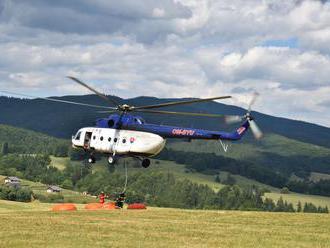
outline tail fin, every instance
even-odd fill
[[[232,133],[231,134],[231,135],[234,140],[238,140],[242,138],[242,137],[247,131],[250,126],[249,122],[246,120],[239,128]]]

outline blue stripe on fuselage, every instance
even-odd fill
[[[218,140],[216,139],[229,140],[239,140],[245,134],[249,127],[248,121],[245,121],[242,126],[235,131],[231,133],[218,131],[212,131],[200,129],[186,128],[171,126],[166,126],[151,124],[130,124],[123,126],[124,129],[128,129],[133,130],[149,132],[157,134],[165,138],[177,138],[200,139],[213,139]]]

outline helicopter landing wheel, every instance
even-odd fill
[[[116,160],[114,156],[109,156],[108,159],[108,163],[111,165],[115,164]]]
[[[94,156],[90,156],[88,159],[88,163],[93,164],[97,161],[96,160]]]
[[[149,167],[151,162],[149,161],[151,160],[146,158],[142,160],[142,167],[147,168]]]

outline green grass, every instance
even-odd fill
[[[60,157],[50,156],[51,160],[51,161],[50,165],[60,170],[64,170],[66,168],[66,164],[69,162],[69,158],[68,157],[62,158],[64,157]]]
[[[317,182],[321,180],[330,180],[330,175],[328,174],[313,172],[311,172],[310,179],[311,180],[314,182]]]
[[[306,202],[310,202],[317,206],[321,206],[323,207],[328,206],[329,210],[330,208],[330,197],[328,197],[313,195],[300,194],[296,193],[284,194],[273,192],[271,193],[265,193],[265,197],[271,198],[272,199],[276,201],[281,197],[288,202],[291,203],[296,207],[298,202],[300,201],[303,205]]]
[[[91,211],[81,210],[74,212],[49,212],[51,205],[34,203],[16,203],[0,201],[0,247],[221,247],[245,247],[249,248],[262,247],[329,247],[330,241],[330,215],[325,214],[279,213],[227,211],[212,211],[153,208],[135,211],[131,210]]]

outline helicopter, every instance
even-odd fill
[[[68,78],[92,92],[109,104],[111,106],[106,106],[83,103],[50,98],[38,98],[44,100],[104,109],[97,112],[111,114],[107,118],[103,118],[96,120],[96,125],[92,127],[84,127],[78,130],[72,137],[72,147],[75,149],[81,149],[89,154],[88,162],[92,164],[96,162],[95,154],[99,153],[108,155],[108,164],[115,164],[120,158],[127,157],[131,157],[137,159],[141,162],[142,167],[146,168],[150,166],[150,157],[155,156],[161,152],[165,146],[167,139],[171,138],[213,140],[218,140],[226,153],[228,146],[227,141],[239,141],[250,128],[256,139],[260,139],[263,134],[255,122],[251,112],[251,108],[258,95],[256,92],[249,103],[247,113],[244,116],[203,113],[182,112],[158,110],[160,108],[205,102],[216,100],[228,99],[232,96],[224,96],[168,102],[159,104],[140,106],[134,106],[126,104],[120,104],[115,100],[106,96],[82,81],[75,77],[68,76]],[[147,122],[140,116],[134,113],[140,113],[170,115],[198,116],[200,117],[225,118],[226,123],[232,123],[243,122],[237,129],[232,132],[214,131],[192,128],[152,124]],[[4,91],[1,92],[31,97],[31,96]]]

